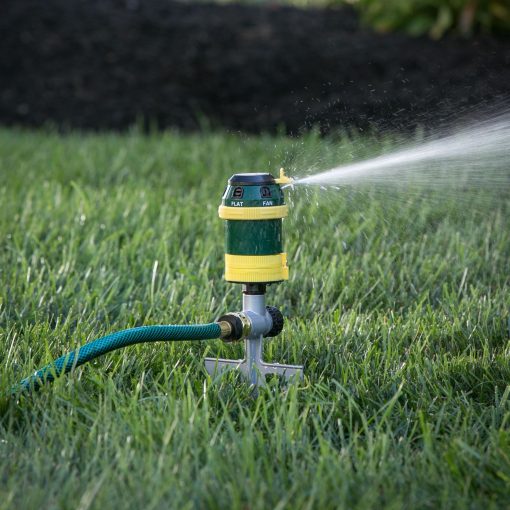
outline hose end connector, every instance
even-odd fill
[[[251,322],[246,314],[242,312],[231,312],[220,317],[217,321],[221,329],[221,334],[220,338],[227,343],[238,341],[248,337],[252,328]]]

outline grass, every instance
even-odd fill
[[[349,508],[507,508],[510,504],[510,342],[508,333],[510,265],[509,201],[459,191],[454,195],[406,194],[369,190],[328,193],[291,193],[292,215],[285,223],[286,245],[292,269],[288,283],[269,289],[269,303],[279,305],[288,317],[284,333],[266,347],[266,359],[305,365],[305,381],[285,388],[275,381],[255,399],[237,376],[211,380],[202,368],[204,355],[241,356],[242,346],[213,342],[140,345],[107,355],[18,403],[11,402],[0,424],[0,508]],[[116,330],[142,324],[204,322],[240,306],[240,288],[222,281],[223,230],[216,211],[227,177],[235,171],[275,171],[282,162],[292,169],[320,161],[320,166],[390,149],[394,140],[347,138],[322,140],[313,133],[299,140],[221,134],[87,135],[1,130],[0,139],[0,384],[3,392],[32,371],[79,344]]]

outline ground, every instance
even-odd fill
[[[241,356],[241,346],[210,342],[138,345],[100,358],[30,397],[9,404],[0,423],[0,508],[367,508],[507,508],[510,504],[509,270],[510,240],[508,221],[510,201],[460,189],[453,194],[362,189],[289,193],[291,215],[284,223],[291,280],[269,290],[269,303],[280,306],[287,317],[284,333],[267,346],[266,359],[305,365],[305,381],[285,388],[275,381],[256,398],[239,378],[209,379],[203,367],[204,355]],[[15,381],[79,344],[120,329],[142,324],[207,322],[224,312],[240,308],[240,288],[223,282],[223,227],[216,210],[227,178],[235,170],[275,171],[283,162],[294,176],[317,160],[322,167],[391,148],[392,139],[319,138],[314,132],[301,139],[235,136],[218,133],[141,135],[137,132],[99,136],[1,130],[0,143],[0,391],[7,393]]]
[[[416,125],[437,126],[476,106],[496,103],[510,96],[510,38],[477,37],[467,40],[449,37],[439,41],[396,34],[378,34],[361,25],[353,9],[300,9],[278,6],[198,4],[156,0],[140,2],[136,0],[3,0],[0,21],[2,48],[0,55],[0,122],[4,125],[56,125],[62,128],[125,129],[137,123],[151,127],[177,127],[188,130],[212,124],[237,132],[277,132],[284,129],[295,134],[318,124],[324,132],[332,128],[363,130],[371,129],[412,130]]]

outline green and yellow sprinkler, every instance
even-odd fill
[[[219,217],[225,221],[226,246],[225,261],[225,278],[228,282],[243,284],[243,312],[225,314],[218,320],[228,322],[231,326],[231,334],[223,339],[226,341],[245,340],[245,358],[240,360],[206,358],[205,363],[207,371],[211,374],[231,369],[239,370],[253,386],[265,385],[265,376],[274,374],[289,378],[297,376],[302,378],[302,366],[263,362],[263,339],[276,336],[283,330],[283,315],[276,307],[266,306],[265,297],[267,285],[287,280],[289,273],[286,254],[283,250],[282,221],[288,214],[281,185],[293,182],[280,169],[280,177],[276,179],[270,173],[243,173],[233,175],[229,180],[219,210]]]
[[[139,343],[160,341],[203,340],[220,338],[227,342],[245,340],[245,358],[240,360],[232,360],[209,358],[205,359],[205,366],[210,375],[232,369],[239,370],[255,388],[264,385],[268,374],[273,374],[285,377],[302,377],[302,366],[297,366],[263,362],[263,339],[278,335],[283,329],[283,316],[277,308],[265,305],[265,295],[267,285],[288,280],[288,267],[282,241],[282,221],[288,212],[281,185],[290,184],[291,180],[281,171],[278,179],[267,173],[235,174],[230,178],[219,209],[219,217],[225,220],[226,242],[225,267],[226,281],[243,284],[243,311],[225,314],[215,322],[195,325],[159,325],[138,327],[120,331],[92,341],[61,357],[35,372],[13,388],[13,395],[30,390],[37,390],[43,385],[87,362],[116,349]]]

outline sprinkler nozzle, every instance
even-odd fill
[[[280,185],[288,185],[293,183],[294,179],[293,178],[286,175],[285,176],[285,172],[284,168],[280,168],[280,172],[279,177],[275,179],[275,182]]]

